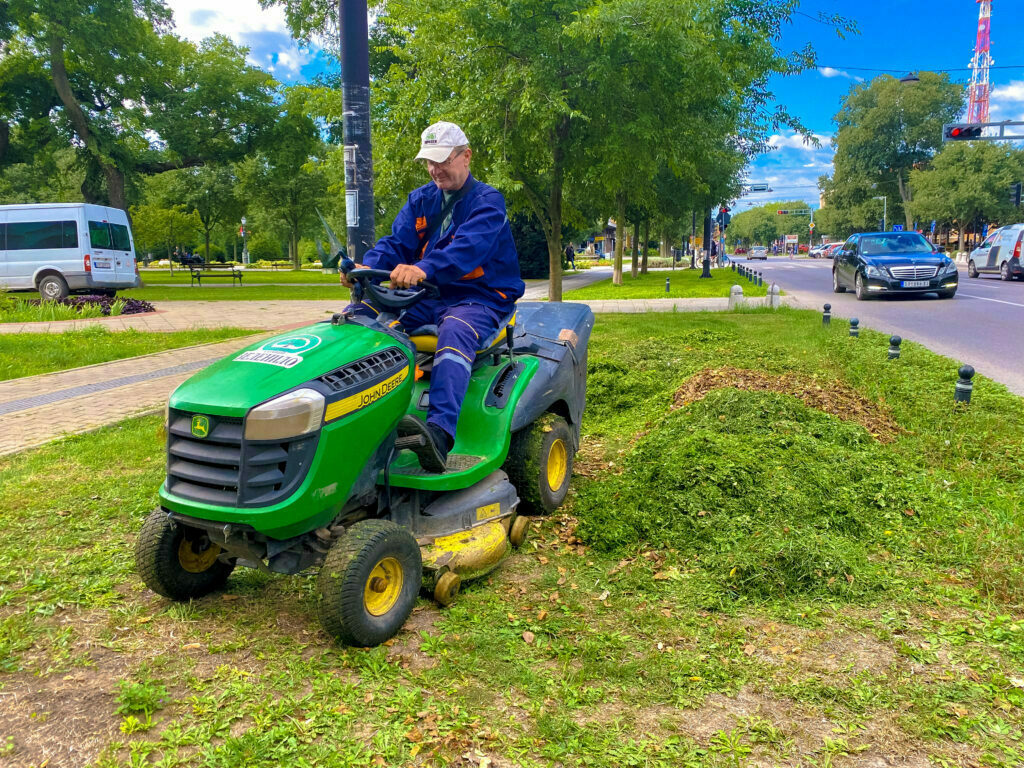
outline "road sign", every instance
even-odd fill
[[[936,220],[932,220],[930,230],[931,228],[931,233],[934,234],[936,229]]]
[[[815,227],[815,226],[813,222],[810,222],[809,225],[809,229],[812,233]]]
[[[904,231],[904,225],[893,224],[892,228],[892,232],[900,232]]]
[[[986,222],[982,227],[982,231],[981,235],[983,239],[987,237],[989,230],[989,226]]]
[[[785,237],[785,242],[788,246],[788,244],[796,244],[799,240],[799,236],[795,234],[786,234]]]
[[[751,184],[748,188],[750,192],[765,192],[772,191],[767,183],[759,183],[757,184]]]

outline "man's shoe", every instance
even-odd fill
[[[446,470],[447,457],[454,441],[444,430],[433,424],[427,424],[414,415],[405,415],[400,421],[397,428],[398,432],[396,446],[397,450],[409,449],[416,453],[421,467],[429,472],[442,473]]]

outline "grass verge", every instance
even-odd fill
[[[57,371],[204,343],[225,340],[254,332],[236,328],[225,328],[164,333],[141,332],[132,329],[115,333],[101,326],[90,326],[80,330],[71,330],[56,334],[0,334],[0,380],[5,380]]]
[[[258,271],[246,269],[243,271],[243,285],[252,285],[272,283],[322,283],[326,285],[337,285],[339,280],[338,274],[325,274],[319,270],[308,270],[294,271],[289,269]],[[172,284],[190,285],[191,280],[189,270],[176,269],[173,275],[166,269],[140,269],[140,275],[145,287]],[[208,280],[208,285],[224,287],[225,282],[230,288],[230,280],[222,279]]]
[[[237,571],[224,593],[181,605],[157,598],[133,574],[131,547],[162,478],[164,453],[157,417],[139,419],[0,461],[0,747],[16,764],[265,766],[300,765],[744,766],[1019,765],[1024,761],[1024,620],[1019,559],[1022,419],[1019,399],[978,376],[970,408],[951,407],[956,364],[908,342],[899,361],[886,362],[886,336],[869,331],[851,340],[843,328],[823,329],[816,313],[778,313],[601,316],[592,340],[586,433],[571,501],[561,516],[536,521],[528,544],[488,577],[467,585],[454,605],[442,611],[424,600],[392,644],[373,650],[337,648],[318,629],[313,599],[316,579]]]
[[[623,286],[612,285],[611,278],[593,283],[587,286],[565,292],[566,300],[578,301],[585,300],[675,298],[727,298],[732,285],[741,284],[745,296],[766,296],[767,286],[757,287],[730,270],[715,269],[711,279],[699,279],[700,270],[677,269],[677,270],[650,272],[634,279],[628,274],[623,274]],[[665,291],[666,277],[670,282],[670,292]]]

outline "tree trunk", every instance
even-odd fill
[[[909,186],[905,185],[902,177],[902,173],[897,173],[898,190],[903,204],[903,208],[905,216],[906,231],[913,231],[913,220],[912,215],[908,205],[912,200],[912,192]]]
[[[623,285],[622,272],[623,242],[625,235],[625,223],[626,195],[623,191],[617,194],[616,229],[613,268],[613,285]]]
[[[204,259],[208,264],[210,261],[210,229],[204,229],[205,247],[205,254]]]
[[[289,257],[292,263],[292,269],[296,271],[300,270],[299,257],[297,248],[298,234],[297,230],[292,229],[289,235],[288,250],[289,248]]]
[[[633,257],[631,267],[631,278],[636,279],[639,273],[640,249],[640,222],[638,220],[634,222],[633,241]]]
[[[87,118],[71,88],[64,63],[63,48],[64,40],[55,34],[50,40],[50,56],[51,78],[58,95],[64,105],[69,119],[76,134],[87,150],[96,160],[101,168],[107,183],[107,191],[110,205],[127,211],[124,174],[101,150],[95,137],[90,130]]]
[[[650,222],[649,219],[644,221],[643,232],[643,236],[641,242],[641,274],[647,274],[648,270],[648,248],[650,229]]]

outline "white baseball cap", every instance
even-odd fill
[[[415,160],[425,159],[438,163],[445,162],[455,147],[469,145],[468,139],[460,127],[454,123],[441,121],[431,125],[421,133],[421,148]]]

